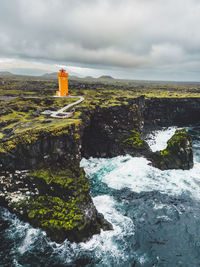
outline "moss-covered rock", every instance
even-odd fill
[[[83,208],[83,203],[81,206],[80,199],[77,198],[66,201],[58,197],[46,196],[39,196],[33,200],[26,203],[28,220],[32,225],[44,229],[51,239],[59,243],[63,242],[66,238],[71,241],[80,242],[85,241],[89,238],[94,234],[99,234],[102,227],[105,230],[112,230],[112,225],[105,220],[101,214],[98,214],[94,206],[95,205],[85,205],[85,211]],[[90,217],[85,213],[90,213]]]
[[[157,167],[163,170],[170,169],[182,169],[186,170],[192,168],[193,166],[193,157],[192,144],[192,140],[186,129],[182,129],[180,130],[176,130],[175,134],[169,139],[167,143],[167,147],[164,150],[153,153],[152,158],[153,158],[152,162],[153,166]]]
[[[79,167],[78,162],[74,162],[64,167],[56,168],[39,169],[29,174],[28,177],[32,183],[35,183],[41,195],[46,194],[59,197],[67,201],[71,199],[71,198],[75,199],[81,203],[83,200],[85,204],[91,201],[90,193],[90,189],[89,182],[85,175],[83,168]]]
[[[148,156],[151,152],[150,151],[149,145],[147,143],[141,136],[140,132],[137,130],[131,130],[129,135],[126,139],[122,141],[122,145],[126,150],[126,152],[130,154],[135,156],[140,155],[144,155]]]
[[[103,215],[98,213],[93,203],[90,193],[89,180],[85,177],[84,171],[77,163],[66,166],[68,168],[55,169],[57,168],[40,169],[28,174],[25,179],[26,187],[28,186],[30,191],[31,183],[37,188],[38,194],[36,195],[29,192],[28,196],[23,194],[16,196],[15,192],[20,190],[16,187],[14,192],[10,194],[10,198],[8,201],[8,206],[10,210],[15,212],[20,218],[28,222],[35,227],[39,227],[46,231],[47,235],[54,241],[59,243],[64,241],[67,237],[70,241],[80,242],[84,241],[91,237],[94,234],[100,233],[101,229],[106,230],[112,230],[112,225],[104,219]]]
[[[121,142],[124,144],[124,145],[133,149],[143,149],[145,145],[146,148],[146,143],[142,138],[140,134],[137,130],[131,130],[130,132],[130,136],[126,139]]]
[[[20,94],[32,96],[46,95],[42,98],[17,98],[6,101],[0,102],[1,121],[0,126],[0,169],[4,171],[11,170],[34,170],[25,178],[19,180],[17,174],[15,184],[13,179],[9,179],[5,184],[1,184],[2,190],[2,195],[10,210],[15,212],[21,219],[26,220],[36,227],[42,227],[52,239],[60,243],[66,238],[73,241],[83,241],[95,234],[100,232],[100,229],[112,229],[111,225],[97,211],[91,199],[88,179],[86,178],[83,170],[78,166],[82,156],[111,157],[128,153],[134,156],[147,156],[151,154],[148,146],[139,133],[144,133],[144,127],[153,125],[166,126],[173,125],[180,121],[195,122],[199,120],[200,100],[192,100],[186,101],[179,99],[146,99],[140,95],[151,97],[169,97],[178,96],[182,98],[188,89],[174,90],[174,86],[170,90],[167,83],[161,91],[157,83],[153,89],[147,82],[144,87],[139,84],[122,84],[118,81],[113,84],[106,84],[98,82],[92,82],[74,81],[69,85],[74,95],[83,95],[85,99],[76,109],[75,116],[70,119],[60,119],[47,118],[40,113],[47,109],[56,110],[67,104],[72,100],[47,97],[54,94],[57,89],[57,79],[56,82],[45,81],[30,81],[26,84],[7,84],[5,88],[0,88],[0,95],[7,94],[16,96]],[[153,164],[161,169],[172,168],[181,168],[186,169],[192,166],[190,141],[183,132],[172,139],[165,150],[155,153],[153,159]],[[23,180],[24,186],[23,193],[19,185]],[[192,96],[200,96],[196,95],[196,91],[194,87]],[[187,109],[184,103],[188,103]],[[8,186],[12,187],[8,192]]]
[[[67,238],[73,241],[83,241],[83,237],[84,238],[88,237],[88,233],[82,233],[87,223],[84,217],[83,211],[81,210],[79,201],[76,199],[71,199],[67,201],[63,201],[63,199],[46,195],[37,197],[31,201],[29,201],[27,206],[28,208],[27,213],[29,222],[33,225],[40,228],[44,229],[51,238],[53,240],[60,242],[64,241]]]
[[[122,104],[118,106],[105,107],[101,108],[97,108],[94,112],[90,114],[90,119],[85,127],[82,139],[82,150],[83,156],[87,158],[92,156],[95,157],[114,157],[120,155],[124,155],[128,153],[132,155],[141,155],[148,146],[142,139],[140,135],[143,125],[143,121],[141,108],[143,107],[145,98],[141,97],[137,99],[128,99],[127,104]]]

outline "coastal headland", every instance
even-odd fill
[[[54,118],[42,113],[46,110],[57,110],[75,101],[73,98],[52,98],[57,88],[57,80],[49,77],[26,77],[14,76],[1,76],[0,83],[0,169],[1,174],[0,193],[0,204],[16,214],[19,218],[45,230],[52,240],[60,243],[67,239],[78,242],[84,241],[103,230],[112,230],[112,226],[96,209],[91,198],[89,181],[80,165],[80,160],[84,157],[111,157],[128,154],[135,156],[143,156],[151,160],[153,165],[161,169],[172,168],[179,168],[188,169],[192,167],[191,139],[184,130],[177,132],[168,144],[166,149],[155,154],[150,149],[145,140],[145,135],[155,129],[174,125],[182,127],[199,122],[200,110],[200,83],[157,82],[117,80],[109,78],[94,79],[90,78],[85,79],[73,78],[69,81],[71,95],[84,97],[84,101],[74,108],[74,116],[70,118]],[[179,158],[179,148],[183,151],[184,155]],[[173,153],[173,165],[168,156]]]

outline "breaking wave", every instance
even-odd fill
[[[0,266],[128,266],[198,266],[200,258],[200,156],[199,148],[200,144],[200,127],[188,128],[193,137],[194,159],[194,167],[190,170],[172,170],[162,171],[151,166],[147,160],[141,157],[121,156],[109,159],[101,159],[93,158],[81,160],[81,164],[90,180],[92,196],[96,207],[114,227],[114,231],[101,231],[101,235],[95,235],[88,242],[76,244],[66,240],[61,244],[52,243],[44,232],[20,221],[6,209],[1,208],[0,213]],[[164,148],[168,139],[172,136],[177,127],[172,127],[155,132],[148,136],[147,140],[153,151],[159,150]]]

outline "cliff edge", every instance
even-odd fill
[[[186,169],[192,167],[191,141],[185,131],[177,132],[169,142],[167,149],[154,155],[144,140],[145,133],[158,127],[174,125],[180,125],[196,122],[200,114],[200,99],[147,99],[143,97],[129,98],[125,96],[106,103],[91,101],[81,103],[72,119],[64,119],[48,118],[40,113],[48,107],[54,108],[63,105],[63,100],[49,98],[31,99],[20,98],[13,100],[2,102],[0,107],[1,111],[0,154],[0,170],[1,174],[0,195],[0,204],[7,207],[21,219],[27,221],[34,226],[44,229],[51,238],[57,242],[61,242],[67,238],[72,241],[80,242],[88,239],[94,234],[98,234],[102,230],[112,230],[112,225],[104,219],[103,215],[98,213],[91,198],[89,181],[80,165],[81,157],[111,157],[128,154],[135,156],[144,156],[154,161],[156,166],[162,169],[174,167],[175,158],[169,159],[168,156],[177,149],[177,156],[188,163],[182,168]],[[191,145],[187,147],[180,145],[179,153],[176,145],[182,137],[187,137],[183,143]],[[187,152],[188,157],[186,161],[180,152],[182,148]]]

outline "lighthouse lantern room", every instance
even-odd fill
[[[56,92],[57,97],[65,97],[69,95],[68,88],[68,73],[66,73],[66,70],[62,68],[63,69],[58,70],[60,71],[58,74],[59,87],[59,91]]]

